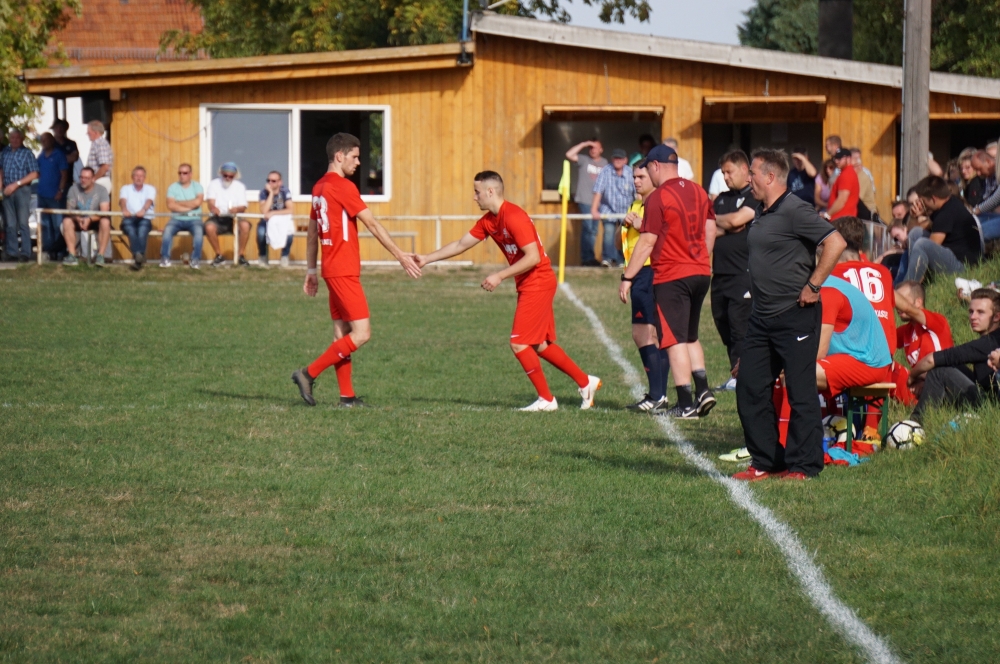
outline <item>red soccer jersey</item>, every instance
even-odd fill
[[[886,335],[890,354],[894,354],[898,346],[895,319],[895,299],[892,276],[888,268],[881,265],[862,261],[849,261],[835,265],[832,275],[848,281],[862,292],[873,307]]]
[[[839,173],[831,188],[829,200],[831,206],[841,191],[848,191],[849,193],[845,205],[838,211],[831,215],[831,220],[847,216],[857,216],[858,204],[860,192],[860,184],[857,174],[850,165]]]
[[[530,270],[515,277],[516,291],[521,292],[550,290],[556,287],[556,278],[551,266],[551,262],[544,249],[532,220],[526,212],[515,204],[505,201],[496,216],[491,212],[486,213],[469,232],[476,238],[482,241],[488,236],[492,238],[504,254],[511,266],[525,256],[520,248],[533,242],[537,245],[541,261]]]
[[[897,338],[898,346],[903,348],[908,362],[912,366],[917,364],[922,358],[931,353],[952,347],[954,344],[949,324],[946,318],[941,314],[923,309],[926,320],[926,325],[921,325],[913,320],[897,329]]]
[[[357,215],[368,207],[362,200],[355,184],[349,180],[335,173],[326,173],[315,185],[312,192],[312,208],[310,218],[317,222],[321,252],[321,275],[325,278],[352,276],[360,276],[360,257],[357,222]]]
[[[715,219],[715,213],[707,194],[697,183],[681,178],[675,178],[664,183],[653,192],[646,201],[642,232],[656,234],[657,238],[651,257],[655,285],[697,275],[710,276],[711,270],[705,235],[705,223],[707,219]]]

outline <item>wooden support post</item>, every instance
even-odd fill
[[[901,140],[901,154],[899,194],[904,192],[928,173],[927,161],[929,149],[929,89],[931,26],[931,0],[905,0],[904,15],[904,38]]]

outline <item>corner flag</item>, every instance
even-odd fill
[[[559,264],[558,283],[564,283],[567,224],[568,204],[570,196],[570,188],[571,180],[569,160],[564,160],[562,176],[558,186],[558,191],[561,197],[562,211],[560,237]]]

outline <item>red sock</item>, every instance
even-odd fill
[[[539,352],[538,356],[545,360],[570,377],[576,382],[579,387],[586,387],[589,382],[589,378],[567,354],[559,347],[553,343],[549,343],[545,350]]]
[[[345,335],[330,345],[328,349],[308,367],[309,374],[313,379],[318,378],[320,374],[332,365],[336,363],[349,358],[352,352],[356,351],[357,347],[349,335]]]
[[[341,397],[355,397],[353,389],[351,376],[352,372],[352,363],[350,357],[334,363],[335,370]]]
[[[515,354],[515,358],[520,362],[526,374],[533,384],[539,396],[547,401],[552,401],[554,398],[549,389],[538,356],[533,348],[529,347]]]
[[[782,446],[786,446],[791,410],[787,397],[786,388],[777,382],[774,389],[774,394],[773,398],[778,416],[779,441]]]

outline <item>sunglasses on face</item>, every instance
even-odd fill
[[[178,171],[178,174],[181,175],[189,175],[190,173],[190,171]]]
[[[275,179],[268,179],[267,182],[270,183],[276,183],[280,181],[276,179]]]
[[[229,180],[234,179],[235,176],[232,174],[224,174],[223,173],[222,178],[225,179]]]

